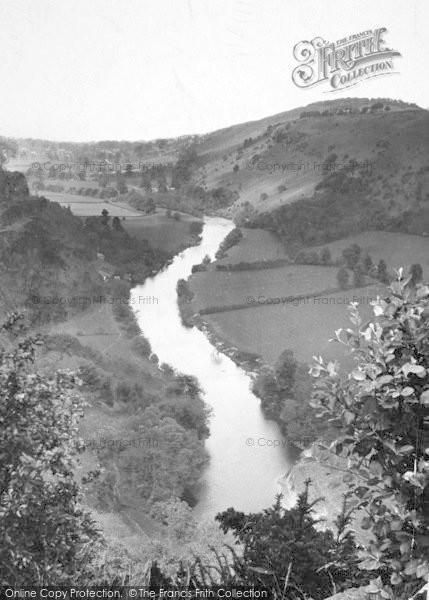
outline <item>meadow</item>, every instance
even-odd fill
[[[145,216],[140,213],[138,217],[134,218],[127,218],[122,222],[122,226],[130,235],[139,239],[146,239],[152,247],[159,248],[168,252],[177,252],[190,243],[190,223],[201,220],[184,213],[180,213],[180,219],[166,218],[164,209],[158,209],[157,213]]]
[[[196,294],[193,304],[196,310],[209,307],[222,307],[227,305],[262,303],[266,305],[278,298],[281,300],[285,298],[319,292],[328,289],[337,287],[336,275],[338,270],[336,267],[323,267],[307,265],[288,265],[283,267],[253,271],[245,271],[229,272],[212,270],[197,273],[192,277],[191,284],[192,291]],[[257,308],[251,308],[239,312],[250,312],[254,315],[250,318],[258,321],[263,314],[256,314]],[[263,305],[262,310],[269,307]]]
[[[328,342],[339,327],[349,326],[347,306],[350,301],[360,301],[360,309],[363,319],[369,319],[373,314],[370,302],[383,292],[382,286],[373,285],[367,287],[345,291],[320,297],[313,297],[303,300],[276,305],[266,305],[245,310],[231,311],[207,315],[203,317],[212,327],[218,338],[244,351],[260,354],[268,364],[274,365],[283,349],[292,349],[298,360],[307,363],[311,362],[312,356],[321,354],[324,358],[340,360],[344,364],[351,362],[344,360],[344,347],[337,343]]]
[[[74,215],[81,217],[85,217],[99,215],[103,209],[106,209],[112,217],[115,216],[121,217],[126,216],[133,217],[141,217],[141,213],[133,209],[124,203],[116,202],[110,202],[106,200],[73,194],[52,192],[48,191],[44,191],[39,194],[54,202],[58,202],[61,206],[70,207]]]
[[[387,263],[389,270],[397,269],[402,266],[407,270],[412,263],[420,263],[427,276],[429,273],[429,237],[401,233],[397,232],[377,231],[367,231],[318,247],[312,247],[311,251],[320,251],[322,248],[329,247],[333,259],[339,258],[343,249],[353,244],[358,244],[362,249],[364,253],[369,253],[376,264],[381,258]]]

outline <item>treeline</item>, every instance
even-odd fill
[[[346,194],[337,190],[332,190],[319,192],[311,198],[305,198],[297,202],[282,206],[268,213],[259,214],[254,212],[248,212],[246,220],[241,220],[240,225],[251,228],[262,228],[274,232],[284,243],[295,243],[306,246],[320,245],[364,231],[373,230],[398,231],[412,234],[420,218],[427,219],[426,213],[419,213],[409,211],[395,217],[391,217],[386,209],[375,199],[369,199],[363,191],[350,191]],[[337,182],[343,178],[332,177]]]
[[[228,250],[239,243],[243,236],[241,229],[236,227],[230,231],[221,243],[219,248],[215,255],[215,259],[220,259],[225,257]]]
[[[260,270],[276,268],[291,264],[290,259],[286,258],[281,258],[277,259],[269,259],[249,262],[245,261],[242,261],[235,263],[222,264],[216,263],[215,270],[226,271],[237,271]]]

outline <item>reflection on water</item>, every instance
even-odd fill
[[[194,264],[200,263],[206,254],[213,258],[222,240],[233,227],[232,222],[218,218],[207,218],[203,232],[203,240],[199,246],[190,248],[178,255],[170,266],[132,291],[133,303],[141,329],[159,358],[160,363],[166,362],[179,371],[196,377],[205,393],[204,400],[213,410],[210,426],[211,435],[205,444],[211,460],[203,476],[195,513],[200,516],[212,516],[217,512],[232,506],[238,510],[247,511],[256,511],[271,505],[275,494],[280,491],[277,481],[290,467],[284,444],[269,444],[270,440],[284,440],[276,424],[265,420],[260,410],[259,401],[250,391],[250,377],[228,357],[218,352],[202,332],[195,328],[189,329],[182,326],[177,305],[176,286],[178,279],[188,277]],[[138,302],[139,296],[144,297],[152,296],[158,299],[158,303],[144,304]]]

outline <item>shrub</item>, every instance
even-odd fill
[[[37,340],[29,337],[8,351],[1,349],[0,356],[0,453],[2,457],[0,467],[0,584],[5,585],[76,585],[77,575],[87,568],[88,553],[99,538],[96,526],[89,513],[84,510],[82,493],[75,478],[76,456],[83,448],[83,442],[77,439],[77,424],[82,414],[82,402],[76,392],[73,376],[59,372],[49,376],[34,371]],[[1,329],[11,331],[18,321],[18,316],[14,315],[7,325]]]
[[[349,280],[349,273],[347,269],[343,267],[341,268],[340,268],[337,274],[337,280],[338,284],[341,289],[345,289],[347,287]]]
[[[364,509],[366,514],[361,523],[362,528],[370,530],[373,537],[361,555],[360,569],[371,571],[381,570],[381,577],[372,582],[370,590],[374,593],[383,590],[383,598],[407,598],[423,584],[429,570],[428,552],[429,444],[427,425],[429,410],[429,347],[427,334],[429,326],[429,286],[418,285],[417,291],[403,279],[401,269],[396,280],[391,287],[391,295],[384,299],[378,299],[374,305],[374,322],[363,324],[355,303],[350,306],[352,328],[338,330],[335,335],[338,342],[349,348],[356,359],[356,368],[345,378],[339,375],[336,365],[318,359],[311,371],[317,382],[312,402],[321,417],[332,419],[342,427],[341,433],[330,448],[347,460],[347,473],[344,478],[354,499],[354,505]]]

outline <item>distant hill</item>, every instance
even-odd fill
[[[120,165],[130,186],[141,188],[143,196],[152,197],[155,203],[177,210],[217,212],[226,216],[247,216],[247,212],[269,212],[303,199],[311,199],[322,192],[336,191],[337,183],[328,175],[342,173],[348,168],[348,181],[339,190],[347,201],[358,186],[369,204],[389,218],[399,218],[406,212],[418,215],[407,231],[424,234],[429,227],[425,215],[429,206],[429,112],[413,104],[388,98],[345,98],[314,103],[255,121],[235,125],[207,134],[140,142],[106,141],[83,144],[37,140],[9,140],[10,154],[8,166],[25,172],[35,159],[42,164],[99,165],[106,161],[111,186],[115,184],[114,164]],[[40,174],[30,173],[35,183],[38,175],[50,182],[52,175],[44,165]],[[86,173],[86,180],[97,187],[97,175],[90,167]],[[77,173],[67,168],[60,178],[77,177]],[[350,176],[361,181],[349,181]]]
[[[328,161],[336,171],[341,171],[349,161],[356,161],[355,172],[361,171],[368,185],[367,196],[376,199],[394,215],[406,210],[419,208],[420,203],[429,202],[429,163],[428,159],[429,141],[429,112],[397,101],[386,100],[344,99],[317,103],[253,122],[238,125],[212,133],[195,147],[204,164],[195,174],[195,183],[207,188],[226,187],[240,194],[228,213],[233,214],[247,202],[260,211],[267,211],[303,198],[312,196],[317,186],[327,173],[328,167],[322,164]]]

